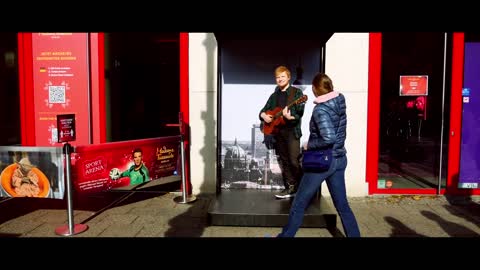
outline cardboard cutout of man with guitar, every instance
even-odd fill
[[[290,85],[291,73],[287,67],[281,65],[275,69],[275,76],[277,86],[260,112],[259,117],[261,121],[261,129],[265,136],[264,142],[268,149],[274,149],[279,163],[285,188],[280,194],[274,195],[279,199],[284,199],[294,197],[300,180],[302,176],[302,171],[300,165],[300,139],[302,135],[301,128],[301,121],[304,111],[304,104],[308,97],[299,89]]]

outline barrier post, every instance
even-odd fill
[[[68,142],[63,145],[63,150],[65,157],[66,170],[65,177],[67,196],[67,207],[68,221],[68,225],[64,225],[56,228],[55,232],[59,235],[68,236],[80,233],[88,229],[88,226],[84,224],[74,224],[73,205],[72,191],[71,174],[70,154],[72,147]]]
[[[188,196],[187,189],[187,185],[185,165],[185,148],[184,141],[185,129],[184,125],[182,112],[179,112],[179,118],[180,140],[180,150],[181,166],[182,188],[182,196],[175,197],[174,200],[177,204],[178,203],[184,204],[192,202],[196,200],[196,198],[193,194],[189,195]]]
[[[57,115],[57,128],[58,142],[63,143],[63,153],[65,157],[65,177],[67,197],[67,205],[68,225],[64,225],[56,228],[55,232],[59,235],[68,236],[80,233],[88,229],[88,226],[84,224],[74,224],[73,205],[72,189],[71,172],[71,154],[73,147],[69,143],[69,141],[75,141],[76,137],[75,124],[75,114],[65,114],[61,115]]]

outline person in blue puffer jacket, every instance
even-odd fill
[[[347,164],[347,159],[345,145],[347,118],[345,97],[341,93],[334,91],[332,80],[326,74],[318,73],[312,81],[312,89],[315,96],[314,104],[316,104],[313,110],[310,122],[310,134],[308,142],[303,146],[304,150],[324,149],[328,147],[333,147],[332,156],[334,157],[328,170],[324,172],[304,172],[302,179],[291,207],[287,225],[283,227],[282,231],[277,237],[294,237],[303,221],[304,213],[310,202],[320,188],[323,181],[326,180],[334,205],[341,219],[344,231],[347,237],[360,237],[360,233],[356,219],[350,207],[347,199],[345,183],[345,171]]]

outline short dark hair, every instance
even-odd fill
[[[139,152],[142,153],[143,156],[143,153],[141,148],[135,148],[132,153],[132,157],[134,154],[135,153]]]

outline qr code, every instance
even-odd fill
[[[66,102],[65,91],[65,86],[49,86],[49,103],[64,103]]]
[[[52,128],[51,131],[51,138],[52,142],[56,143],[57,141],[58,143],[58,129],[56,128]]]

